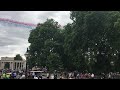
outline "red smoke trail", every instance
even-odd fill
[[[25,25],[29,26],[36,27],[37,25],[29,23],[21,22],[9,19],[4,18],[0,18],[0,21],[5,21],[13,23]]]

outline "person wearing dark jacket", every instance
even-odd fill
[[[74,74],[75,80],[77,76],[77,72],[75,70]]]

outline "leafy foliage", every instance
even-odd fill
[[[90,72],[99,73],[103,72],[106,73],[112,71],[120,71],[120,12],[118,11],[71,11],[70,15],[70,19],[73,20],[73,23],[69,23],[62,29],[60,29],[58,23],[56,22],[52,19],[47,19],[47,21],[42,24],[39,24],[36,29],[32,30],[30,34],[29,40],[28,40],[31,45],[30,44],[29,51],[30,55],[29,64],[33,67],[37,61],[38,66],[47,66],[50,70],[54,70],[55,69],[60,70],[60,68],[64,68],[64,70],[72,71],[77,70],[81,72]]]
[[[15,58],[14,56],[14,60],[23,60],[21,56],[19,55],[21,54],[17,54]]]

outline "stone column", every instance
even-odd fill
[[[20,64],[22,64],[21,67],[23,70],[23,63]]]
[[[5,63],[4,61],[3,64],[3,68],[4,70]]]
[[[23,66],[26,70],[26,62],[25,63],[24,61]]]
[[[12,69],[12,62],[10,62],[10,69]]]
[[[16,62],[14,62],[14,69],[16,69]]]
[[[18,71],[19,69],[19,61],[18,63]]]
[[[13,70],[13,62],[11,62],[11,70]]]
[[[11,71],[13,66],[12,62],[11,61]]]
[[[20,61],[19,66],[20,66],[19,68],[21,71],[21,63]]]
[[[14,70],[15,68],[15,61],[14,63]]]
[[[17,69],[17,61],[16,63],[16,71]]]
[[[16,62],[16,71],[18,68],[18,62]]]
[[[3,69],[3,62],[1,62],[1,69]]]
[[[22,62],[21,65],[21,69],[23,69],[22,66]]]
[[[21,61],[20,63],[20,71],[21,69]]]
[[[20,61],[18,65],[18,71],[20,68]]]
[[[1,69],[3,69],[3,63],[1,61]]]
[[[11,71],[12,69],[12,62],[10,63],[11,65]]]
[[[11,69],[11,62],[9,62],[9,69]]]
[[[0,62],[0,70],[1,68],[1,60]]]
[[[15,62],[13,62],[13,71],[15,68]]]
[[[17,68],[17,63],[15,61],[15,71]]]
[[[20,62],[18,62],[18,71],[20,68]]]
[[[17,62],[17,71],[19,68],[19,62]]]
[[[19,62],[17,62],[17,71],[19,68]]]
[[[0,60],[0,69],[2,69],[2,62]]]
[[[19,71],[20,69],[20,61],[19,63]]]

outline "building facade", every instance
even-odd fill
[[[0,69],[5,69],[5,65],[8,64],[9,64],[9,68],[7,69],[15,70],[19,70],[26,69],[26,60],[14,60],[14,57],[1,57],[0,64]]]

